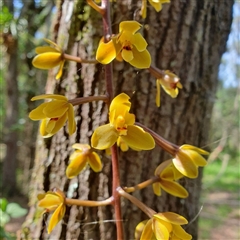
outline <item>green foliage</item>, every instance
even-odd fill
[[[0,225],[0,239],[12,240],[17,238],[16,237],[5,231],[4,226],[9,222],[11,218],[17,218],[26,215],[27,211],[27,209],[21,207],[19,204],[15,203],[8,203],[7,199],[5,198],[0,198],[0,214],[1,218]]]
[[[7,199],[3,198],[1,198],[0,201],[0,209],[1,221],[0,225],[3,227],[5,224],[9,222],[11,218],[16,218],[24,216],[27,212],[27,209],[22,208],[19,204],[15,203],[8,203]]]

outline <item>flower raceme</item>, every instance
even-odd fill
[[[65,200],[65,196],[64,195],[60,190],[56,189],[53,191],[48,191],[47,193],[38,195],[38,199],[39,201],[38,206],[46,209],[45,212],[54,211],[49,222],[48,229],[48,234],[50,234],[59,221],[63,218],[66,210]]]
[[[162,9],[162,4],[165,3],[170,3],[170,0],[148,0],[149,2],[154,8],[157,12],[161,11]],[[146,18],[147,1],[147,0],[142,0],[142,3],[141,14],[143,18]]]
[[[183,175],[176,169],[172,163],[172,160],[169,160],[162,163],[156,168],[155,172],[155,176],[159,177],[159,181],[152,184],[154,193],[158,196],[161,196],[161,189],[172,195],[177,197],[184,198],[188,197],[188,193],[186,189],[179,184],[179,183],[175,181],[183,177]]]
[[[156,104],[159,108],[160,106],[160,90],[161,86],[167,94],[171,96],[172,98],[176,98],[178,94],[179,90],[177,89],[182,89],[182,85],[179,81],[181,80],[176,75],[168,70],[166,70],[163,78],[158,78],[156,81],[157,91],[156,100]]]
[[[59,66],[58,72],[56,76],[56,78],[57,80],[61,78],[62,74],[62,72],[65,60],[64,61],[62,49],[55,43],[50,40],[46,39],[44,39],[46,42],[54,46],[45,46],[37,47],[35,50],[38,55],[34,57],[33,61],[32,62],[33,66],[40,69],[49,69]]]
[[[92,147],[102,150],[109,148],[114,145],[117,141],[122,142],[128,146],[133,149],[142,150],[149,150],[154,148],[155,144],[154,140],[150,134],[146,132],[140,127],[134,125],[135,121],[135,115],[129,113],[131,105],[129,101],[130,97],[124,93],[121,93],[113,99],[110,105],[109,114],[109,124],[104,125],[97,128],[94,132],[91,139],[91,143]]]
[[[149,68],[151,63],[151,58],[150,53],[146,50],[147,45],[146,41],[140,33],[135,33],[141,28],[141,24],[135,21],[122,21],[119,26],[119,34],[113,37],[109,42],[105,43],[101,40],[98,47],[96,57],[97,61],[103,64],[107,64],[111,62],[115,58],[120,61],[124,60],[129,63],[133,66],[140,69]]]
[[[180,226],[188,223],[188,221],[183,217],[182,216],[172,212],[163,212],[165,213],[160,213],[154,214],[152,218],[150,220],[146,220],[138,224],[135,230],[135,239],[145,240],[149,239],[154,240],[188,240],[192,239],[192,236],[185,231],[185,230]]]
[[[79,174],[84,168],[87,164],[88,163],[93,170],[93,171],[97,172],[101,171],[102,167],[102,164],[99,155],[91,149],[91,147],[87,144],[79,144],[77,143],[72,146],[75,150],[76,149],[72,155],[70,157],[70,161],[71,161],[66,170],[66,174],[69,179],[73,178]]]
[[[46,138],[50,137],[60,130],[68,119],[68,130],[70,135],[72,135],[76,130],[76,125],[74,117],[74,111],[73,106],[72,104],[68,102],[68,100],[65,96],[52,94],[44,94],[46,95],[41,95],[33,97],[31,100],[33,101],[43,99],[52,99],[52,101],[43,103],[35,109],[31,111],[29,115],[30,119],[35,120],[42,120],[40,127],[40,132],[42,136]]]

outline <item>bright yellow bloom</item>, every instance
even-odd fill
[[[179,81],[181,80],[176,75],[168,70],[166,70],[165,73],[164,77],[156,80],[157,91],[156,100],[156,104],[159,108],[160,106],[160,85],[165,91],[165,92],[173,98],[176,98],[178,94],[179,91],[178,88],[182,89],[182,85]]]
[[[56,189],[54,192],[50,191],[44,194],[40,194],[38,195],[38,199],[39,201],[38,206],[46,209],[45,212],[54,211],[49,222],[48,229],[48,234],[50,234],[59,221],[63,218],[66,210],[65,200],[65,196],[64,195],[60,190]]]
[[[161,11],[162,7],[162,4],[165,3],[170,3],[170,0],[148,0],[151,5],[152,5],[157,12]],[[146,18],[147,1],[147,0],[142,0],[142,3],[141,14],[143,18]]]
[[[50,137],[60,130],[68,119],[68,130],[70,135],[72,135],[76,130],[76,125],[74,117],[74,111],[73,106],[72,104],[68,102],[68,100],[65,96],[52,94],[44,94],[46,95],[41,95],[33,97],[31,100],[33,101],[43,99],[52,99],[52,101],[43,103],[35,109],[30,112],[29,117],[33,120],[42,120],[40,128],[40,132],[42,136],[46,138]]]
[[[72,155],[70,157],[70,161],[71,161],[66,170],[66,174],[69,179],[73,178],[79,174],[84,168],[87,164],[88,163],[93,170],[93,171],[98,172],[102,170],[102,164],[99,156],[96,152],[92,151],[91,147],[87,144],[79,144],[77,143],[72,146],[75,150],[76,149]]]
[[[196,147],[189,145],[186,144],[181,146],[175,156],[175,157],[172,161],[177,170],[183,174],[183,175],[188,177],[191,178],[196,178],[198,175],[198,166],[202,167],[206,165],[207,161],[200,155],[206,155],[210,154],[206,151]]]
[[[141,28],[141,24],[135,21],[122,21],[119,26],[119,34],[111,39],[108,43],[105,43],[101,40],[98,47],[96,57],[97,61],[103,64],[107,64],[111,62],[115,58],[120,61],[124,60],[129,63],[133,66],[141,69],[145,68],[149,68],[151,63],[151,57],[149,53],[146,48],[148,44],[141,34],[136,32]]]
[[[160,213],[154,214],[152,218],[150,220],[146,220],[138,224],[135,231],[135,239],[145,240],[149,239],[150,240],[188,240],[192,239],[192,236],[186,232],[185,231],[185,230],[180,226],[188,223],[188,221],[183,217],[182,216],[172,212],[163,212],[165,213]]]
[[[161,189],[172,195],[177,197],[184,198],[188,197],[188,193],[186,189],[179,184],[179,183],[175,181],[183,177],[183,175],[176,169],[172,163],[172,160],[169,160],[162,163],[156,168],[155,172],[155,176],[159,176],[159,181],[154,183],[153,184],[153,190],[156,195],[159,196],[161,195]]]
[[[44,39],[45,41],[51,45],[55,46],[54,47],[48,46],[37,47],[35,50],[38,55],[34,57],[33,61],[32,62],[33,66],[40,69],[49,69],[59,66],[59,68],[58,72],[56,76],[56,79],[60,79],[61,75],[62,77],[62,72],[65,60],[64,60],[63,56],[63,52],[61,48],[55,43],[50,40],[46,39]]]
[[[143,130],[143,129],[139,127],[134,125],[135,121],[135,115],[129,113],[131,105],[129,101],[130,97],[124,93],[121,93],[113,99],[110,106],[109,113],[109,124],[104,125],[97,128],[94,132],[91,139],[91,143],[92,147],[96,148],[101,150],[109,148],[114,145],[117,141],[122,141],[128,146],[133,149],[144,150],[149,150],[154,148],[155,143],[151,135]]]

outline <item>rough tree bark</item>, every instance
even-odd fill
[[[172,70],[179,76],[184,87],[177,99],[172,99],[162,91],[160,108],[155,107],[155,97],[156,93],[155,80],[147,70],[137,70],[125,63],[114,62],[114,76],[116,93],[125,92],[131,96],[132,110],[137,116],[137,120],[155,131],[167,139],[179,145],[186,143],[201,147],[207,146],[211,113],[216,91],[218,67],[229,34],[232,17],[233,0],[223,0],[219,1],[205,0],[200,1],[194,0],[185,1],[173,0],[171,4],[165,5],[161,13],[157,13],[149,6],[147,18],[141,21],[143,25],[143,33],[148,43],[152,58],[152,63],[159,68]],[[76,178],[70,181],[65,177],[65,171],[71,151],[71,145],[76,142],[88,143],[93,130],[107,120],[106,108],[102,102],[96,103],[85,104],[76,109],[78,129],[74,136],[69,138],[64,128],[50,140],[43,141],[42,137],[38,137],[34,171],[32,178],[32,189],[30,193],[31,209],[25,224],[26,228],[33,239],[115,239],[114,214],[111,207],[92,208],[68,207],[64,220],[54,230],[50,235],[46,234],[45,220],[32,221],[37,218],[36,202],[36,194],[57,187],[66,192],[69,197],[85,199],[105,199],[111,194],[111,164],[108,158],[103,155],[104,169],[98,175],[87,169]],[[60,0],[58,4],[57,18],[54,25],[54,40],[59,43],[63,43],[67,53],[78,55],[84,58],[93,58],[101,32],[101,19],[95,11],[86,6],[86,1],[80,1]],[[61,81],[55,82],[53,71],[50,71],[46,90],[47,94],[53,92],[63,94],[70,98],[86,96],[104,93],[104,67],[100,65],[95,66],[83,64],[67,63]],[[202,172],[196,180],[183,179],[182,183],[190,193],[190,197],[184,200],[165,194],[161,197],[154,196],[151,187],[133,194],[156,211],[174,211],[186,217],[190,223],[187,227],[187,231],[193,235],[193,239],[197,239],[198,230],[196,217],[199,212],[199,202]],[[120,153],[120,159],[122,186],[132,186],[153,175],[154,170],[159,163],[170,157],[157,146],[153,151],[134,152]],[[118,1],[113,6],[113,32],[118,32],[118,23],[123,20],[132,20],[137,14],[141,1]],[[127,201],[123,200],[123,220],[126,239],[133,239],[135,226],[138,222],[146,217],[140,210]]]

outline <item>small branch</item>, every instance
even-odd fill
[[[147,180],[132,187],[124,187],[123,190],[128,193],[135,192],[133,191],[140,190],[147,187],[147,186],[151,185],[159,180],[159,177],[154,177],[152,178]]]
[[[109,205],[113,203],[113,197],[111,197],[107,199],[102,201],[96,201],[84,200],[72,199],[66,198],[65,200],[65,204],[69,205],[73,205],[89,207],[93,207],[104,206]]]
[[[105,11],[106,10],[102,7],[101,7],[98,5],[92,0],[87,0],[87,3],[98,12],[102,15],[104,15]]]
[[[72,61],[80,63],[84,63],[95,64],[99,62],[96,60],[90,60],[82,59],[79,57],[74,56],[67,54],[63,53],[63,58],[66,60]]]
[[[129,200],[135,205],[142,210],[145,214],[149,216],[149,218],[152,218],[153,215],[157,213],[156,212],[150,208],[148,207],[143,203],[133,196],[124,191],[123,189],[119,187],[118,190],[119,194]]]
[[[96,101],[103,101],[107,103],[109,102],[109,98],[107,96],[103,95],[98,95],[100,96],[93,96],[85,97],[77,98],[69,100],[67,101],[70,103],[74,106],[76,105],[80,105],[82,104],[91,102]]]

